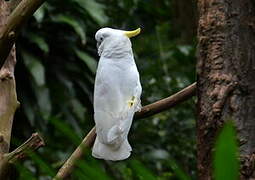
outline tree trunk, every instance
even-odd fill
[[[241,179],[250,179],[255,178],[254,174],[255,131],[255,2],[252,0],[198,0],[199,17],[198,38],[198,61],[197,65],[198,85],[198,119],[197,123],[198,163],[198,176],[200,180],[208,180],[212,179],[212,157],[211,153],[217,133],[226,119],[232,119],[235,123],[240,141],[240,150],[242,167],[241,172]]]
[[[9,150],[11,134],[13,119],[18,103],[16,94],[16,90],[14,74],[14,69],[16,62],[15,48],[13,46],[13,48],[10,53],[3,66],[0,70],[0,179],[8,179],[8,175],[6,168],[6,163],[3,158],[3,155],[9,152]],[[9,14],[9,9],[8,5],[4,0],[0,0],[0,31],[5,25],[6,20]]]

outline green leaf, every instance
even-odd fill
[[[51,104],[51,100],[49,90],[47,87],[43,86],[41,87],[36,87],[34,91],[35,91],[36,95],[36,96],[40,110],[42,116],[46,121],[50,117],[52,108]]]
[[[83,172],[85,171],[77,168],[73,171],[73,175],[74,175],[76,179],[84,179],[85,180],[90,178],[88,176],[87,178],[87,173],[85,172]]]
[[[93,74],[97,73],[96,72],[97,64],[96,60],[86,53],[77,49],[74,49],[76,54],[88,67]]]
[[[75,133],[74,134],[74,130],[72,129],[66,124],[61,121],[57,118],[56,117],[52,117],[50,120],[50,123],[54,125],[56,128],[57,129],[69,139],[76,145],[79,145],[82,139]]]
[[[36,180],[36,178],[35,178],[33,173],[28,169],[19,163],[16,163],[15,166],[18,170],[19,172],[19,177],[20,175],[19,179],[23,179]]]
[[[80,103],[80,101],[76,99],[72,99],[71,103],[72,105],[72,110],[75,115],[81,120],[84,119],[86,110],[84,106]]]
[[[45,85],[45,71],[44,67],[40,61],[39,58],[25,51],[23,51],[22,54],[23,59],[26,66],[33,77],[33,78],[38,86],[42,86]]]
[[[36,11],[33,15],[38,23],[41,23],[43,21],[45,13],[45,6],[44,5],[42,6],[38,9]]]
[[[176,47],[180,50],[181,54],[182,53],[186,56],[188,56],[190,53],[192,49],[192,47],[187,45],[181,45]]]
[[[102,26],[103,25],[107,23],[108,19],[104,11],[104,7],[103,5],[96,2],[97,1],[87,0],[75,0],[75,2],[77,2],[82,8],[86,10],[91,17],[100,25]]]
[[[46,159],[37,154],[33,152],[30,152],[28,155],[30,156],[34,163],[35,163],[40,167],[40,171],[41,170],[49,175],[53,177],[57,174],[56,173],[55,171],[50,165],[47,161],[44,160]]]
[[[77,165],[82,172],[87,176],[89,177],[89,179],[107,180],[109,180],[113,179],[109,177],[102,169],[99,165],[99,163],[95,164],[93,164],[90,162],[88,163],[84,161],[79,161],[78,160]]]
[[[176,160],[170,159],[168,162],[168,164],[171,168],[173,171],[175,176],[177,176],[179,180],[190,180],[189,176],[186,174],[185,173],[179,166],[175,161]]]
[[[56,22],[60,23],[64,23],[72,27],[74,30],[79,36],[81,38],[82,44],[85,44],[86,42],[86,37],[85,28],[86,27],[82,26],[82,22],[77,21],[77,19],[71,16],[67,15],[66,15],[60,14],[62,15],[55,16],[53,17],[53,21]]]
[[[30,100],[27,96],[23,96],[22,99],[22,109],[23,109],[30,124],[33,126],[35,125],[35,111],[34,102],[31,102],[31,98]]]
[[[49,51],[49,47],[45,40],[44,39],[44,38],[34,33],[29,33],[29,39],[31,42],[36,44],[43,52],[48,53]]]
[[[239,178],[239,162],[238,157],[239,153],[238,148],[236,137],[236,133],[232,122],[227,122],[224,126],[217,139],[215,147],[214,159],[213,163],[214,167],[214,174],[215,180],[238,180]]]
[[[41,114],[44,119],[48,119],[49,115],[50,116],[52,108],[51,105],[51,101],[50,97],[49,90],[46,86],[45,81],[45,71],[44,67],[41,63],[39,59],[35,56],[23,50],[22,55],[25,64],[33,78],[35,82],[35,84],[32,83],[34,91],[35,92],[38,103],[38,105],[40,109]],[[30,120],[34,119],[34,118],[31,114]],[[27,114],[30,113],[28,108],[28,111],[25,111]],[[31,121],[32,123],[34,122],[32,121]]]
[[[156,180],[156,178],[149,169],[146,168],[140,161],[136,160],[132,160],[131,159],[130,164],[133,170],[136,174],[139,180]]]

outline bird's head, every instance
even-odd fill
[[[95,38],[97,42],[97,47],[99,56],[103,56],[122,55],[126,53],[132,53],[130,38],[135,36],[139,34],[141,30],[139,27],[138,29],[131,31],[125,31],[116,29],[108,28],[103,28],[99,30],[98,30],[95,35]]]

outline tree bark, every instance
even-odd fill
[[[12,123],[14,114],[18,105],[14,75],[14,68],[16,63],[15,48],[16,47],[13,47],[11,52],[5,62],[3,67],[0,70],[0,90],[1,88],[0,95],[0,134],[2,138],[2,142],[0,144],[0,153],[5,153],[9,151],[9,144],[11,135]],[[6,19],[9,13],[9,10],[7,5],[5,1],[0,1],[0,31],[5,24]]]
[[[14,69],[16,62],[15,47],[13,47],[3,66],[0,70],[0,134],[1,138],[0,147],[0,179],[8,179],[7,163],[5,162],[4,158],[4,154],[9,152],[9,150],[11,134],[13,119],[16,109],[18,105],[19,104],[17,100],[16,89],[14,74]],[[5,25],[7,18],[9,14],[9,9],[8,5],[4,0],[0,0],[0,31],[2,30]]]
[[[199,19],[198,36],[198,59],[197,66],[198,84],[197,89],[198,103],[197,138],[198,176],[200,180],[208,180],[212,179],[212,155],[211,153],[217,133],[226,119],[230,119],[234,120],[240,141],[241,169],[241,179],[251,179],[255,178],[254,173],[255,153],[255,58],[255,4],[253,0],[198,0]]]
[[[13,10],[11,14],[10,15],[5,17],[3,20],[5,24],[1,27],[0,36],[0,69],[8,56],[16,40],[21,29],[24,24],[33,14],[42,4],[45,0],[22,0],[17,6],[16,2],[17,4],[20,0],[15,0],[15,2],[11,3],[7,3],[3,0],[0,0],[6,9],[3,9],[5,15],[6,10],[8,15],[11,10]]]

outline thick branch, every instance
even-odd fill
[[[193,84],[180,91],[173,95],[164,99],[160,100],[156,102],[143,107],[141,111],[136,113],[135,116],[136,119],[140,119],[148,117],[164,111],[177,105],[183,102],[196,94],[196,83],[193,83]],[[95,127],[91,129],[91,130],[87,135],[82,142],[76,149],[73,153],[60,169],[54,179],[56,180],[59,179],[64,179],[69,177],[72,171],[75,166],[75,163],[80,159],[81,159],[84,153],[84,148],[92,147],[93,144],[96,136]]]
[[[25,21],[31,16],[38,7],[42,4],[43,0],[23,0],[13,12],[9,15],[10,10],[11,6],[13,7],[15,6],[8,4],[5,0],[0,0],[0,179],[9,179],[10,172],[8,167],[9,161],[14,160],[17,155],[21,155],[26,145],[22,146],[12,153],[7,154],[9,151],[13,118],[16,110],[20,103],[17,100],[15,79],[14,74],[14,70],[16,62],[16,56],[14,42],[17,37],[17,35]],[[31,143],[27,142],[25,143],[28,145]],[[30,139],[34,141],[34,138]]]
[[[45,0],[22,0],[14,10],[8,18],[6,24],[2,29],[0,33],[0,70],[5,60],[9,54],[12,47],[22,26],[27,19],[38,9]]]
[[[12,125],[14,114],[18,105],[18,103],[16,93],[16,88],[14,74],[14,68],[16,63],[16,59],[15,48],[12,48],[12,50],[9,55],[5,62],[4,66],[0,69],[0,137],[1,135],[0,151],[1,157],[4,153],[8,153],[11,135]],[[8,6],[5,1],[0,1],[0,33],[3,29],[3,28],[6,24],[6,20],[9,14],[9,10]]]
[[[14,74],[14,69],[16,61],[15,48],[13,47],[11,52],[10,52],[8,57],[5,62],[3,67],[0,70],[0,179],[8,179],[10,172],[6,161],[4,157],[4,154],[9,152],[9,148],[11,135],[12,126],[14,114],[18,105],[16,93],[16,90]],[[9,8],[5,0],[0,0],[0,33],[6,24],[6,20],[9,15]]]

